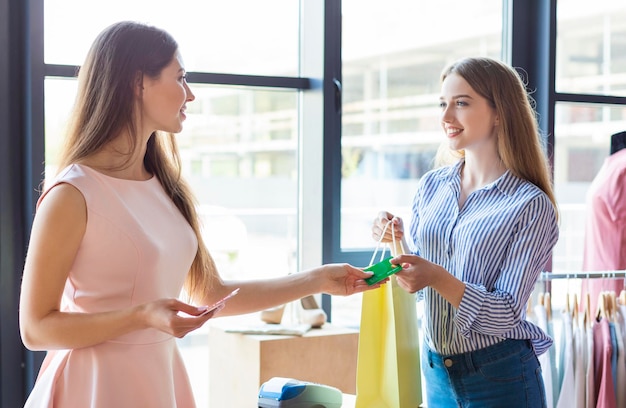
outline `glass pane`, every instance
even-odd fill
[[[626,2],[610,0],[595,1],[592,8],[587,1],[580,0],[557,1],[557,31],[558,35],[556,65],[556,91],[567,93],[581,93],[626,96]]]
[[[410,0],[395,0],[383,3],[373,1],[343,0],[343,97],[342,150],[343,155],[342,176],[342,205],[341,246],[345,249],[373,247],[370,230],[372,220],[378,211],[386,209],[407,219],[418,178],[431,168],[434,155],[444,136],[439,123],[439,76],[445,65],[463,56],[487,56],[499,58],[501,53],[502,21],[502,1],[467,2],[462,0],[452,0],[437,2],[417,2]],[[446,27],[463,27],[463,29],[442,29],[442,19],[446,21]]]
[[[179,136],[179,144],[184,165],[184,174],[192,185],[200,203],[200,211],[203,216],[207,243],[225,279],[281,276],[295,271],[297,188],[297,106],[298,92],[288,91],[254,90],[193,85],[196,100],[189,105],[185,129]]]
[[[187,106],[188,118],[184,130],[179,136],[179,144],[184,165],[184,175],[190,182],[199,200],[206,242],[224,279],[248,279],[286,275],[296,271],[297,227],[297,91],[256,90],[192,85],[197,100]],[[208,325],[184,338],[180,343],[199,406],[208,406],[207,384],[208,372]]]
[[[440,89],[439,76],[445,66],[456,59],[467,56],[488,56],[500,59],[502,46],[502,0],[475,2],[456,0],[417,2],[410,0],[391,0],[383,3],[372,0],[342,0],[343,26],[342,60],[343,64],[341,234],[341,249],[372,249],[376,244],[371,237],[371,222],[380,210],[388,210],[409,222],[411,204],[419,178],[432,167],[434,156],[444,136],[440,126],[438,102]],[[358,326],[361,307],[361,297],[356,295],[348,297],[333,297],[333,323]]]
[[[611,135],[626,130],[626,107],[615,107],[598,105],[563,103],[557,103],[555,110],[555,143],[554,164],[555,190],[560,211],[560,237],[553,252],[553,271],[582,271],[583,238],[586,215],[586,196],[590,185],[604,161],[610,154]]]
[[[69,113],[73,105],[77,87],[77,81],[74,79],[54,79],[46,78],[44,83],[45,103],[44,111],[45,129],[45,172],[46,182],[50,181],[57,172],[58,156],[65,133]]]
[[[178,137],[184,175],[191,185],[199,201],[199,210],[203,218],[204,238],[223,278],[249,279],[282,276],[297,270],[297,189],[298,91],[255,90],[233,87],[198,86],[191,84],[197,99],[188,105],[185,127]],[[45,79],[46,107],[46,174],[53,176],[56,169],[55,157],[64,133],[67,118],[76,90],[76,80]],[[208,324],[178,341],[187,367],[199,407],[208,407]]]
[[[91,43],[100,31],[110,24],[120,20],[133,20],[150,23],[167,30],[178,41],[188,71],[219,72],[245,74],[293,76],[298,74],[299,2],[291,0],[272,0],[271,8],[264,1],[248,0],[238,0],[220,1],[188,0],[178,3],[165,0],[145,0],[141,1],[111,0],[104,2],[95,2],[79,0],[44,1],[45,15],[45,62],[49,64],[81,65]],[[81,18],[67,18],[70,13]]]
[[[199,209],[203,217],[207,243],[224,278],[253,278],[285,275],[295,271],[297,190],[297,107],[298,91],[253,90],[240,88],[191,85],[197,99],[188,105],[185,129],[177,136],[183,164],[183,174],[192,186],[199,201]],[[56,170],[56,157],[65,128],[68,113],[71,108],[76,87],[76,80],[45,79],[46,103],[46,175],[53,175]]]

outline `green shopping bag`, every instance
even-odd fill
[[[391,276],[389,282],[376,289],[363,293],[356,379],[356,401],[355,408],[418,408],[422,401],[419,345],[415,295],[405,291],[398,284],[395,276]],[[394,242],[391,252],[404,253],[402,246]]]

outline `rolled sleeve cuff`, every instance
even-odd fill
[[[468,338],[470,333],[470,329],[481,309],[485,299],[486,291],[484,287],[466,283],[466,288],[457,312],[455,319],[455,324],[460,333],[465,337]]]

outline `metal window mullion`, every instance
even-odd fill
[[[247,75],[220,73],[198,72],[188,72],[187,76],[190,83],[217,85],[226,85],[269,88],[281,88],[301,90],[310,89],[310,79],[305,77],[264,76],[260,75]],[[79,66],[73,65],[51,64],[45,64],[45,75],[48,77],[71,78],[75,77],[79,70]]]

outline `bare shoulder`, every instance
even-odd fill
[[[43,218],[54,224],[61,223],[67,228],[73,225],[84,226],[87,219],[87,209],[85,200],[83,195],[78,188],[68,183],[59,183],[46,191],[40,201],[35,218],[40,220]]]

